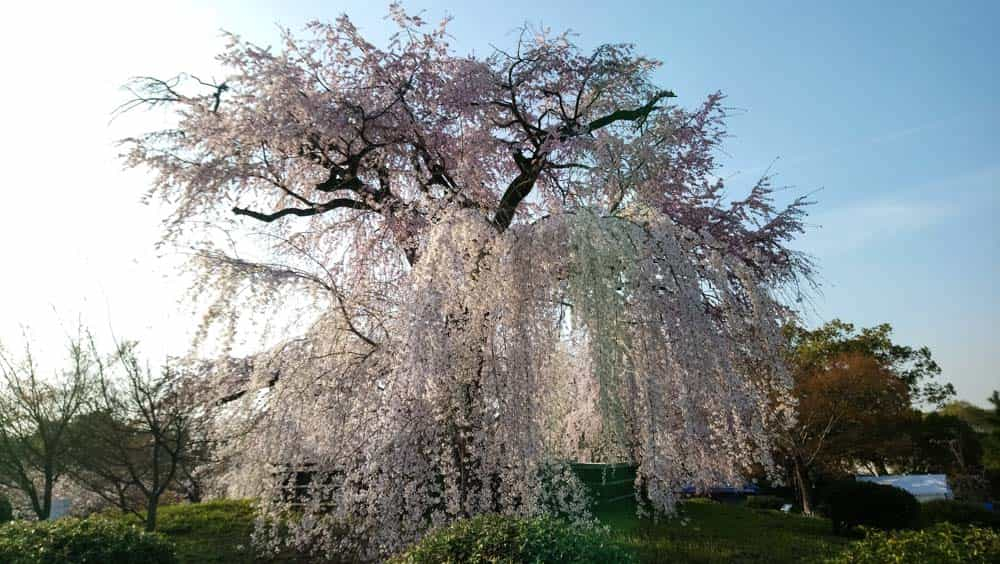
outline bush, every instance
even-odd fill
[[[158,534],[145,532],[138,528],[121,522],[99,518],[85,519],[66,518],[61,520],[36,522],[19,521],[0,526],[0,562],[7,564],[64,564],[87,563],[144,564],[173,564],[177,562],[172,545]]]
[[[0,493],[0,524],[2,524],[11,521],[13,518],[13,510],[12,505],[9,499],[4,495]]]
[[[754,495],[752,496],[748,496],[746,502],[747,507],[755,509],[780,510],[787,502],[780,497],[768,495]]]
[[[973,525],[986,528],[1000,529],[1000,514],[988,510],[981,504],[947,500],[935,500],[921,505],[921,521],[924,526],[929,526],[939,523],[946,522],[958,525]]]
[[[984,476],[968,474],[949,476],[948,481],[953,491],[956,500],[968,502],[986,502],[991,496],[991,485],[988,479]]]
[[[900,531],[891,533],[870,531],[864,540],[852,544],[848,550],[828,562],[832,564],[879,564],[894,562],[932,563],[937,564],[993,563],[1000,562],[1000,534],[992,530],[973,527],[962,527],[945,523],[921,531]]]
[[[828,505],[834,533],[839,534],[850,531],[854,527],[859,525],[879,529],[906,529],[919,527],[920,513],[919,504],[911,494],[899,488],[867,482],[847,480],[834,484],[829,488],[826,501]]]
[[[495,515],[484,515],[460,521],[432,533],[393,560],[397,564],[417,564],[447,562],[456,564],[485,562],[498,563],[538,562],[569,563],[599,563],[634,562],[633,556],[601,531],[572,525],[563,520],[547,517],[529,519],[506,517]]]

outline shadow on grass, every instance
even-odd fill
[[[743,506],[717,503],[706,500],[692,500],[682,503],[677,517],[656,522],[637,519],[634,501],[626,500],[597,511],[599,519],[610,527],[620,540],[636,552],[642,562],[763,562],[774,563],[797,562],[816,562],[839,553],[849,541],[833,535],[829,520],[806,517],[768,510],[751,509]]]

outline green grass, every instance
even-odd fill
[[[299,562],[301,558],[286,554],[264,557],[256,554],[251,537],[254,528],[255,512],[253,500],[216,500],[193,504],[184,504],[161,506],[158,511],[157,532],[162,533],[174,544],[180,564],[265,564]],[[135,516],[118,514],[116,518],[139,521]]]
[[[716,503],[705,500],[693,500],[681,504],[679,517],[654,523],[647,520],[640,521],[635,515],[635,504],[627,501],[599,512],[598,517],[626,544],[635,550],[642,562],[689,562],[693,563],[728,562],[738,563],[753,562],[783,563],[788,562],[817,562],[841,552],[849,541],[832,535],[829,520],[784,513],[777,511],[752,509],[739,505]]]
[[[841,551],[848,541],[832,535],[829,521],[772,511],[694,500],[681,504],[680,517],[655,523],[637,519],[631,502],[620,503],[597,513],[599,517],[623,543],[636,552],[642,562],[706,563],[711,562],[818,562]],[[253,527],[254,511],[252,502],[244,500],[225,500],[161,507],[158,530],[175,543],[181,564],[199,564],[301,562],[301,557],[285,556],[266,559],[254,556],[250,537]]]
[[[159,510],[157,530],[175,543],[179,560],[183,564],[205,564],[247,562],[266,562],[255,558],[250,538],[254,524],[254,510],[252,502],[247,500],[219,500],[193,504],[165,506]]]

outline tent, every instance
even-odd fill
[[[901,475],[879,476],[856,476],[856,480],[898,487],[910,493],[920,502],[943,499],[953,499],[953,493],[948,484],[945,474],[925,474],[923,475]]]

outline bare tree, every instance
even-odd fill
[[[84,438],[78,442],[74,454],[73,478],[83,487],[123,510],[144,517],[147,530],[155,530],[158,509],[163,495],[178,485],[186,469],[192,466],[198,443],[193,439],[197,417],[196,407],[186,401],[178,391],[178,380],[170,369],[166,368],[158,375],[140,362],[135,342],[127,342],[117,346],[113,359],[105,362],[96,355],[95,393],[86,413],[80,417],[76,429]]]
[[[27,339],[22,359],[15,359],[0,347],[0,469],[0,485],[23,495],[38,519],[47,519],[51,514],[53,489],[56,483],[67,471],[68,455],[72,440],[71,423],[85,406],[93,360],[78,338],[69,342],[70,368],[47,378],[41,378]]]

